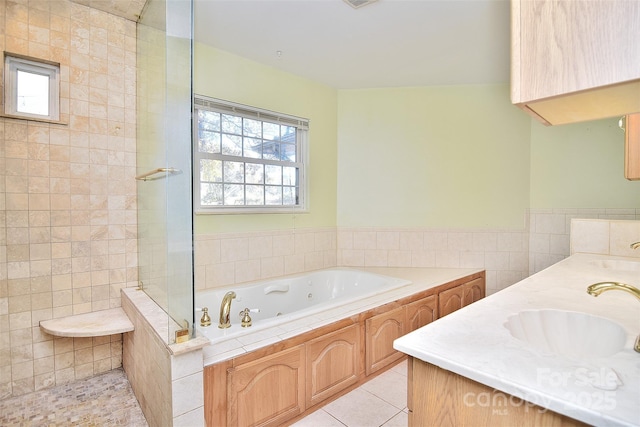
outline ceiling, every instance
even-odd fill
[[[194,0],[195,40],[258,62],[341,89],[463,84],[505,83],[509,81],[509,53],[510,21],[508,0],[379,0],[356,10],[342,0]]]
[[[342,0],[194,0],[195,40],[258,62],[341,89],[496,83],[507,83],[509,79],[509,0],[378,0],[356,10]],[[71,0],[136,21],[147,0]]]

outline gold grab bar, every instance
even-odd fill
[[[179,169],[173,168],[173,167],[167,168],[158,168],[135,177],[136,180],[149,181],[165,178],[168,174],[169,175],[181,174],[183,172]],[[151,176],[159,173],[164,173],[164,175],[157,177],[151,177]]]

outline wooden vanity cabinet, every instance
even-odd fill
[[[627,115],[625,119],[625,164],[624,168],[625,178],[629,180],[640,180],[640,113]]]
[[[409,427],[437,426],[443,427],[472,426],[477,425],[497,427],[523,426],[527,427],[548,426],[577,427],[586,427],[587,424],[524,401],[515,397],[413,357],[409,357],[408,378],[408,393],[407,406],[409,411],[408,420]]]
[[[361,359],[363,355],[360,343],[360,326],[356,324],[312,340],[306,344],[306,369],[307,373],[306,390],[306,405],[310,407],[357,383],[359,378],[359,370],[363,363]]]
[[[405,314],[404,307],[400,307],[388,312],[370,317],[365,321],[366,335],[366,376],[374,372],[385,367],[404,356],[404,354],[393,349],[393,341],[405,334]]]
[[[304,345],[300,345],[290,349],[273,354],[228,370],[228,398],[227,423],[232,426],[279,426],[285,421],[303,413],[305,409],[305,378]]]
[[[545,124],[556,125],[617,116],[640,111],[640,66],[640,2],[619,0],[560,1],[555,0],[511,0],[511,94],[512,102]]]

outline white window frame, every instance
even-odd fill
[[[47,62],[11,54],[5,52],[4,59],[4,80],[5,98],[4,113],[9,116],[37,120],[51,121],[58,122],[60,117],[59,99],[60,71],[60,65],[55,63]],[[44,115],[18,111],[18,71],[45,76],[49,78],[49,90],[48,97],[49,115]]]
[[[284,114],[227,101],[195,94],[193,110],[194,114],[192,138],[193,160],[194,213],[199,214],[239,214],[308,212],[308,142],[309,120],[304,118]],[[298,173],[297,184],[297,203],[293,205],[222,205],[210,206],[201,204],[200,159],[209,159],[268,164],[280,164],[284,166],[296,167]],[[296,162],[275,161],[250,157],[203,153],[199,152],[199,110],[211,111],[248,119],[289,126],[296,128]]]

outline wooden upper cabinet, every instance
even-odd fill
[[[640,111],[640,1],[618,0],[512,0],[511,98],[514,103],[547,125],[563,124],[623,115]]]
[[[640,180],[640,114],[627,115],[625,122],[625,178],[632,180]]]

